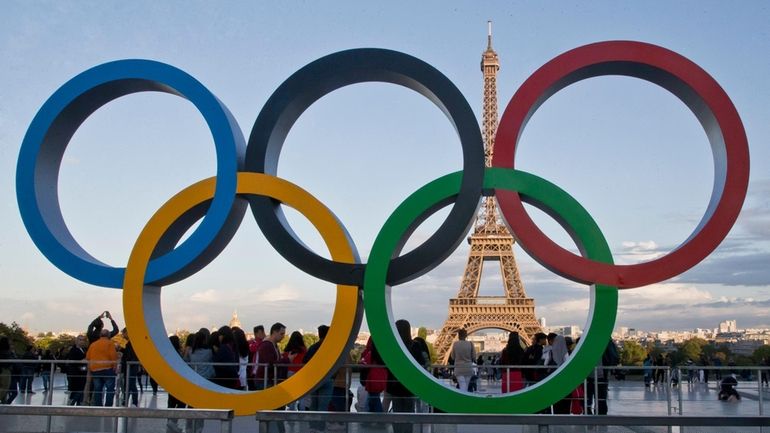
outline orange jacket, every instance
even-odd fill
[[[90,344],[86,354],[86,358],[89,362],[88,366],[90,371],[96,371],[108,369],[114,369],[116,366],[118,357],[115,345],[111,340],[105,337],[101,337],[100,339]]]

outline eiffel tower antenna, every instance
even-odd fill
[[[485,197],[468,241],[471,249],[457,297],[450,299],[448,317],[434,345],[438,362],[447,362],[450,349],[459,329],[465,329],[469,334],[479,330],[492,328],[518,332],[524,340],[529,341],[534,334],[540,331],[540,326],[536,318],[534,300],[526,295],[513,252],[514,239],[499,216],[496,199],[492,197]],[[488,21],[487,49],[482,53],[481,65],[484,81],[483,116],[482,123],[485,146],[485,165],[491,167],[495,134],[498,126],[497,73],[500,67],[498,55],[492,48],[492,22]],[[502,277],[504,296],[479,296],[479,287],[484,264],[488,261],[499,262]]]

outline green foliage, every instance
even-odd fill
[[[679,346],[677,358],[680,362],[687,362],[687,360],[691,360],[696,363],[699,361],[700,357],[703,352],[703,348],[708,345],[707,341],[698,337],[694,337],[685,341]]]
[[[13,350],[20,356],[25,351],[27,346],[35,344],[33,338],[15,322],[12,322],[10,326],[0,322],[0,335],[9,337],[10,342]]]
[[[313,334],[307,333],[303,335],[303,341],[306,347],[308,348],[319,341],[319,337],[315,334]]]
[[[733,358],[735,365],[740,366],[752,366],[756,365],[752,356],[738,355],[733,357]]]
[[[638,342],[631,340],[625,341],[620,349],[620,360],[621,365],[634,366],[638,366],[642,365],[642,362],[647,355],[646,351]]]
[[[653,359],[657,359],[659,355],[665,355],[664,349],[654,343],[656,342],[650,341],[646,346],[646,352],[650,354],[651,355]]]
[[[362,353],[366,346],[358,344],[354,344],[354,346],[350,353],[352,358],[353,358],[354,363],[356,364],[360,363]]]
[[[770,360],[770,345],[763,345],[754,350],[752,358],[756,365],[764,365],[763,361]]]
[[[193,334],[193,333],[187,330],[177,330],[175,334],[179,339],[180,341],[180,346],[183,347],[185,346],[185,343],[189,335]],[[130,339],[130,334],[129,337]]]
[[[307,333],[303,335],[303,342],[305,343],[305,347],[308,348],[313,344],[314,344],[320,340],[316,334]],[[289,340],[289,334],[287,334],[285,338],[280,342],[278,343],[279,351],[283,352]]]
[[[430,358],[430,362],[432,365],[438,363],[437,356],[434,346],[432,343],[426,341],[427,346],[428,346]]]
[[[35,340],[35,346],[43,351],[47,350],[51,350],[52,353],[57,353],[61,348],[66,350],[74,344],[75,337],[67,334],[61,334],[55,337],[49,332],[43,337]]]
[[[427,328],[425,327],[419,327],[417,336],[423,339],[426,339],[427,337]]]

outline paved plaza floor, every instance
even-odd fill
[[[685,383],[678,387],[655,386],[646,388],[640,381],[611,381],[609,389],[609,415],[652,416],[704,415],[730,417],[753,416],[770,413],[770,389],[763,387],[761,395],[756,382],[741,382],[738,388],[742,396],[742,401],[731,403],[717,401],[717,383]],[[94,418],[54,417],[51,421],[53,432],[114,432],[118,430],[114,419]],[[35,379],[32,394],[26,393],[19,394],[13,404],[39,405],[44,404],[65,405],[68,397],[63,375],[57,374],[53,394],[43,392],[40,378]],[[536,426],[485,426],[463,425],[436,426],[413,427],[415,432],[446,433],[498,432],[529,433],[538,431]],[[0,419],[0,432],[45,432],[48,422],[47,417],[25,417],[7,416]],[[169,427],[166,420],[133,419],[128,422],[128,432],[150,432],[173,433],[193,430],[181,420],[174,426]],[[549,432],[630,432],[647,433],[668,432],[666,427],[617,426],[590,428],[582,427],[552,427]],[[352,424],[348,427],[328,425],[327,431],[362,433],[388,433],[392,431],[392,426]],[[168,396],[161,388],[155,396],[149,388],[144,388],[139,399],[139,406],[149,408],[166,408]],[[760,428],[750,429],[731,427],[698,428],[689,427],[686,432],[723,433],[759,432]],[[233,432],[257,432],[257,424],[253,416],[236,418],[233,425]],[[478,393],[491,395],[498,393],[499,384],[492,382],[482,382]],[[287,423],[286,432],[309,432],[309,425],[302,423],[296,425]],[[205,421],[204,433],[221,432],[219,423],[214,421]],[[675,426],[672,431],[676,433],[686,431]],[[763,430],[770,433],[770,426]],[[359,385],[354,382],[353,389]],[[760,398],[762,407],[760,414]]]

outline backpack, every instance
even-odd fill
[[[371,367],[368,372],[365,383],[365,387],[366,391],[370,394],[377,394],[385,391],[387,383],[388,377],[388,370],[383,367]]]

